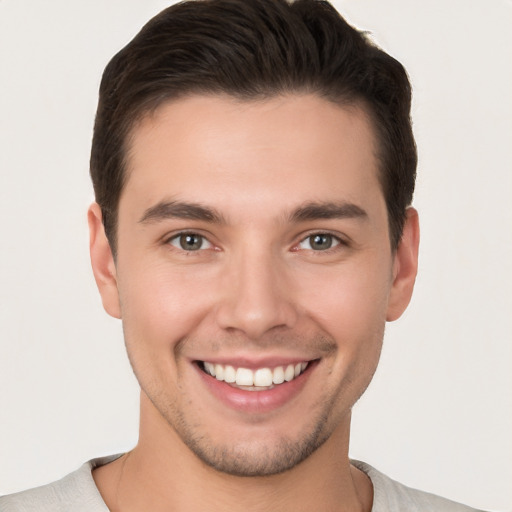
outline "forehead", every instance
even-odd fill
[[[361,201],[383,203],[379,184],[374,137],[369,118],[360,106],[340,106],[313,95],[290,95],[259,101],[243,101],[223,96],[193,96],[164,104],[141,120],[133,129],[127,159],[127,181],[121,197],[120,211],[124,202],[129,201],[132,209],[145,209],[167,197],[212,204],[221,202],[228,216],[230,208],[255,207],[277,210],[277,205],[292,208],[299,202],[336,200]]]

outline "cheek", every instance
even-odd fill
[[[347,342],[354,338],[366,337],[374,331],[380,332],[384,326],[390,287],[390,280],[386,271],[379,269],[377,262],[374,266],[370,265],[365,266],[351,265],[338,270],[322,270],[314,279],[315,286],[307,286],[303,294],[307,303],[306,308],[318,323],[324,327],[336,338],[340,337]]]
[[[119,288],[123,326],[127,344],[133,345],[133,340],[138,340],[148,351],[173,350],[182,338],[190,334],[203,318],[211,300],[207,278],[199,272],[182,271],[175,269],[171,272],[163,265],[146,265],[142,268],[131,264],[129,278],[124,281],[122,272],[120,273]]]
[[[141,269],[132,265],[129,279],[120,279],[119,288],[124,336],[129,361],[141,387],[148,396],[155,400],[164,400],[165,407],[175,407],[169,397],[176,396],[179,392],[176,386],[180,379],[180,373],[184,368],[178,364],[180,360],[177,355],[183,345],[182,341],[193,332],[197,325],[201,323],[204,307],[199,298],[202,285],[196,281],[177,273],[171,273],[158,267]]]

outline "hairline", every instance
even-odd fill
[[[252,95],[235,94],[224,90],[202,90],[198,88],[198,90],[190,90],[168,95],[160,94],[160,98],[151,98],[144,102],[146,107],[142,104],[134,108],[123,138],[122,149],[121,172],[122,180],[115,212],[109,212],[115,222],[109,227],[113,230],[109,234],[112,253],[116,258],[118,246],[118,223],[119,207],[123,193],[130,177],[130,160],[133,153],[133,143],[136,131],[143,123],[157,114],[163,108],[174,103],[196,97],[211,98],[221,98],[230,100],[241,105],[264,103],[278,98],[301,97],[314,96],[342,109],[360,113],[364,116],[372,134],[372,153],[375,160],[379,185],[386,204],[386,210],[388,234],[392,251],[396,250],[392,235],[388,205],[384,183],[384,158],[382,154],[382,146],[380,130],[369,102],[362,97],[340,94],[336,99],[311,88],[297,88],[284,91],[268,92],[266,94]]]

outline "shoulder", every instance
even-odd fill
[[[363,462],[351,460],[351,463],[357,468],[364,472],[371,479],[374,489],[374,500],[372,512],[386,512],[390,511],[397,512],[405,511],[410,512],[424,512],[428,511],[443,512],[483,512],[436,495],[410,488],[388,477],[371,466]]]
[[[91,473],[94,468],[108,463],[119,456],[111,456],[91,460],[83,465],[77,470],[55,482],[28,490],[0,497],[0,511],[5,512],[109,512],[95,484]]]

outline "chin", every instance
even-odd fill
[[[316,429],[304,436],[299,440],[292,440],[283,436],[277,440],[240,442],[234,439],[232,444],[215,445],[206,437],[184,439],[189,449],[204,463],[219,472],[239,477],[263,477],[275,475],[289,471],[309,457],[314,452],[330,437],[319,424]]]

